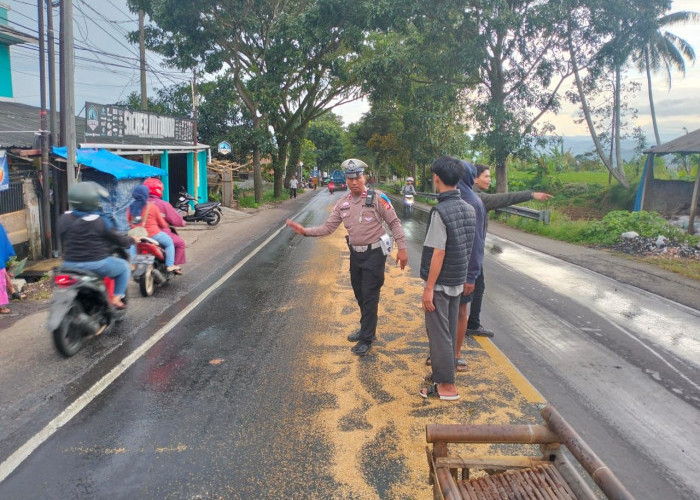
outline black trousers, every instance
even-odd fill
[[[476,330],[481,326],[480,321],[480,314],[485,288],[485,283],[483,267],[481,273],[475,282],[475,288],[469,312],[469,316],[467,326],[467,328]]]
[[[290,198],[296,198],[297,192],[297,188],[290,188]]]
[[[361,312],[361,330],[360,341],[369,344],[373,342],[376,336],[377,316],[380,291],[384,281],[386,257],[380,249],[357,252],[351,251],[350,258],[350,274],[352,287]]]

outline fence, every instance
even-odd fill
[[[23,191],[23,184],[20,180],[19,182],[11,182],[9,185],[9,189],[4,191],[0,191],[0,214],[5,214],[22,210],[26,207],[25,206]]]

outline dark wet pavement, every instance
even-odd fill
[[[423,427],[428,422],[516,423],[537,421],[537,402],[524,396],[526,382],[515,370],[494,361],[489,340],[468,338],[465,353],[472,370],[457,381],[463,398],[456,404],[421,400],[417,395],[427,346],[418,301],[421,283],[413,268],[402,274],[389,260],[387,282],[382,292],[380,338],[369,357],[359,359],[351,355],[343,336],[354,329],[357,315],[347,277],[342,238],[311,239],[294,236],[287,228],[158,342],[80,412],[35,450],[0,486],[0,498],[429,498]],[[649,341],[637,333],[625,339],[611,313],[582,302],[579,295],[556,288],[557,276],[542,280],[533,264],[524,269],[494,256],[486,263],[487,289],[484,324],[496,330],[495,342],[577,429],[634,493],[653,492],[655,498],[694,498],[692,479],[676,490],[671,463],[659,476],[657,462],[673,450],[680,437],[658,426],[665,419],[644,413],[644,406],[667,405],[683,427],[698,414],[673,388],[689,392],[692,384],[673,383],[672,371],[644,345]],[[113,368],[119,360],[172,318],[211,283],[211,279],[193,287],[168,309],[148,301],[155,310],[146,324],[132,325],[137,333],[94,364],[44,406],[44,421]],[[324,220],[332,199],[322,190],[298,220],[307,226]],[[415,219],[404,224],[411,240],[410,265],[417,264],[425,226]],[[635,427],[634,418],[668,440],[668,446],[652,455],[647,447],[648,433]],[[565,266],[566,283],[595,287],[594,277]],[[233,260],[222,257],[208,272],[221,277]],[[25,432],[2,442],[3,453],[18,444]],[[97,356],[101,345],[96,343],[85,355]],[[649,366],[666,384],[641,370]],[[546,257],[540,266],[553,265]],[[246,246],[254,249],[260,238]],[[659,349],[662,357],[673,351]]]

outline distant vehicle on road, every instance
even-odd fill
[[[331,178],[327,175],[325,175],[322,177],[321,184],[323,186],[327,185],[330,179]]]
[[[346,180],[345,173],[339,170],[336,170],[331,173],[329,182],[333,181],[334,187],[334,191],[343,190],[347,190],[347,185]]]

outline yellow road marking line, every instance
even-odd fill
[[[500,366],[503,372],[528,402],[533,403],[546,403],[545,399],[539,392],[527,379],[512,363],[498,347],[491,341],[487,338],[479,337],[475,337],[475,339],[482,349],[486,352],[496,365]]]

